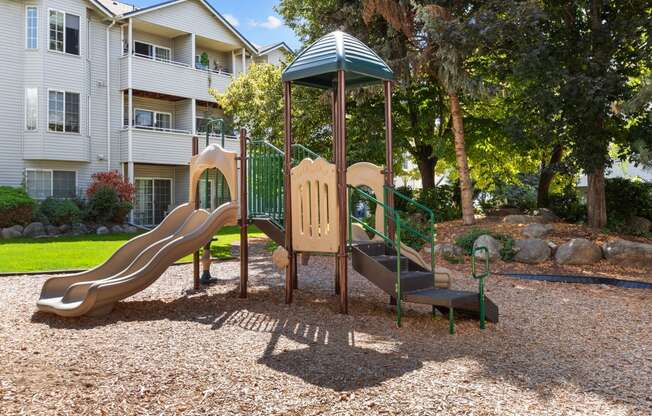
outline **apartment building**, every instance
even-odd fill
[[[0,144],[0,185],[24,186],[34,198],[82,196],[93,172],[119,170],[137,187],[134,221],[146,225],[157,224],[171,208],[188,199],[188,162],[191,155],[192,136],[203,132],[208,117],[223,115],[208,89],[223,92],[232,80],[254,62],[278,63],[285,44],[272,45],[259,49],[244,37],[208,3],[202,0],[174,0],[140,9],[111,0],[0,0],[0,16],[3,26],[0,42],[0,73],[0,125],[4,134]],[[228,149],[238,150],[236,137],[228,136],[225,144]],[[211,143],[219,143],[220,137],[211,136]]]

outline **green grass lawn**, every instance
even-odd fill
[[[89,235],[53,238],[35,239],[23,238],[11,240],[0,240],[0,272],[26,272],[79,269],[86,269],[94,267],[104,261],[118,248],[135,235],[119,233],[107,235]],[[213,241],[210,249],[214,258],[230,258],[230,244],[239,239],[240,228],[236,226],[229,226],[221,229],[217,234],[217,241]],[[261,237],[265,235],[254,226],[249,226],[249,237]],[[192,260],[192,256],[188,256],[178,261],[183,262]]]

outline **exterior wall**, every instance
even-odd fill
[[[23,180],[22,146],[24,129],[24,81],[28,82],[35,87],[39,87],[39,102],[43,94],[42,83],[37,82],[39,72],[22,73],[26,61],[38,68],[42,49],[31,51],[25,50],[24,23],[25,4],[17,2],[2,1],[0,5],[0,14],[3,18],[4,25],[3,34],[0,38],[0,82],[0,123],[4,134],[0,142],[0,184],[4,185],[19,186]],[[43,7],[39,7],[39,41],[42,46],[43,28],[42,21]],[[42,113],[39,113],[39,128],[42,132]]]
[[[176,37],[171,40],[172,44],[172,59],[177,62],[180,62],[192,65],[194,64],[194,52],[192,48],[192,37],[189,33],[185,35],[181,35]]]
[[[167,27],[173,28],[188,33],[193,33],[211,39],[216,39],[228,44],[244,46],[242,42],[208,10],[196,0],[190,0],[176,5],[159,9],[137,16],[141,20]]]
[[[133,33],[134,49],[135,51],[135,42],[138,41],[155,45],[168,48],[172,50],[171,56],[174,56],[175,49],[173,40],[167,37],[162,36],[143,31],[140,31],[134,28]]]
[[[267,63],[274,65],[281,65],[285,60],[285,54],[283,49],[279,48],[271,51],[265,55],[267,58]]]

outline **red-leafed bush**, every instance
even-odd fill
[[[92,175],[91,179],[91,183],[86,192],[89,199],[101,188],[106,187],[113,189],[117,194],[121,202],[133,203],[135,191],[135,187],[130,183],[117,171],[110,171],[108,172],[98,172]]]

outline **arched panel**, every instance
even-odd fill
[[[237,175],[237,153],[225,150],[220,146],[216,144],[212,144],[207,147],[199,154],[192,157],[190,164],[190,190],[189,194],[190,204],[197,200],[197,185],[203,173],[206,169],[216,168],[221,172],[226,181],[232,201],[237,201],[237,195],[236,181]]]
[[[350,166],[347,170],[347,184],[351,186],[365,186],[371,189],[374,193],[377,200],[384,204],[384,179],[383,168],[368,162],[359,162]],[[384,226],[383,209],[377,205],[375,215],[375,228],[382,233],[384,233]]]
[[[295,167],[291,171],[292,214],[292,227],[293,249],[299,251],[334,253],[338,251],[338,225],[336,181],[336,166],[323,159],[312,160],[304,159]]]

